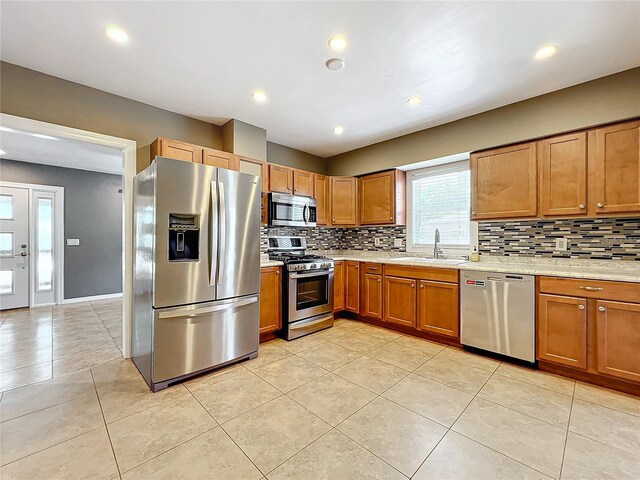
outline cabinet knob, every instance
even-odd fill
[[[275,274],[280,275],[280,271],[279,270],[275,272],[277,273]]]
[[[603,208],[604,206],[605,205],[601,202],[599,202],[595,205],[599,208]]]
[[[379,283],[382,281],[379,279],[377,279],[377,282]]]
[[[601,312],[603,312],[607,309],[603,306],[599,306],[601,307],[598,307],[598,310]]]
[[[412,283],[411,286],[411,288],[415,288],[415,284]]]
[[[581,304],[579,304],[578,307],[580,310],[584,310],[585,309],[585,305]]]
[[[581,203],[580,205],[579,203],[579,208],[582,209],[584,209],[585,208],[585,204]]]
[[[420,288],[423,289],[424,289],[424,285],[420,285]]]
[[[472,214],[475,215],[476,213],[475,209],[474,211],[473,209]]]

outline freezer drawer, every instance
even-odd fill
[[[460,276],[461,318],[461,344],[531,362],[535,362],[535,283],[534,276],[462,271]]]
[[[252,295],[233,299],[168,309],[154,310],[153,353],[153,370],[152,374],[153,384],[161,383],[196,372],[212,368],[237,359],[248,357],[257,352],[259,340],[259,295]]]

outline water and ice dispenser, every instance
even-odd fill
[[[169,261],[177,261],[182,262],[195,261],[199,261],[200,234],[199,215],[169,213]]]

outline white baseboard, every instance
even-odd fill
[[[63,304],[69,304],[93,301],[105,300],[110,299],[120,298],[124,295],[121,293],[116,293],[112,294],[109,294],[93,296],[80,297],[68,299],[63,299]]]

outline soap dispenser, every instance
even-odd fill
[[[470,261],[474,262],[478,262],[479,260],[479,254],[476,247],[474,245],[473,250],[470,255]]]

